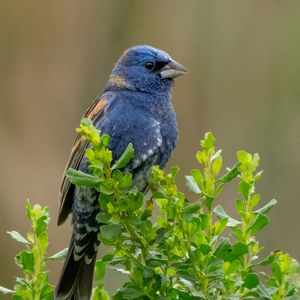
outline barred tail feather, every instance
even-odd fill
[[[94,243],[91,245],[88,245],[80,259],[75,260],[74,250],[76,241],[75,240],[75,234],[73,233],[69,248],[68,255],[65,261],[61,276],[57,285],[55,292],[54,300],[89,300],[92,292],[93,278],[94,271],[97,252],[94,249]],[[85,259],[87,258],[86,253],[89,252],[89,259]],[[93,249],[89,248],[92,246]]]

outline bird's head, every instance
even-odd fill
[[[119,60],[117,62],[110,77],[108,85],[115,88],[126,89],[148,92],[160,92],[169,91],[174,79],[175,78],[188,72],[184,67],[173,59],[164,51],[145,45],[140,46],[135,46],[126,50]]]

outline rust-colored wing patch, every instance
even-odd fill
[[[65,169],[60,190],[59,199],[60,197],[60,206],[57,224],[60,225],[66,220],[72,209],[73,197],[74,190],[75,186],[69,181],[65,175],[66,172],[70,167],[77,170],[85,153],[88,143],[84,140],[78,135],[77,135],[74,142],[68,162]],[[92,104],[88,109],[84,115],[84,117],[91,119],[93,121],[97,120],[97,122],[101,119],[105,111],[106,99],[100,96],[94,100]]]
[[[88,114],[86,117],[90,119],[91,119],[97,114],[104,108],[106,103],[103,101],[99,101],[94,107]]]

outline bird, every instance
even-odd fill
[[[83,117],[91,120],[96,128],[103,134],[108,134],[110,138],[109,148],[112,152],[114,162],[120,157],[130,142],[134,149],[134,158],[126,167],[133,175],[133,184],[141,191],[147,187],[147,180],[154,164],[164,168],[177,143],[178,133],[176,115],[173,107],[171,94],[174,78],[187,73],[187,69],[164,51],[147,45],[138,45],[130,48],[124,52],[114,66],[111,74],[103,90],[87,110]],[[67,256],[55,291],[54,300],[89,300],[92,292],[93,276],[99,242],[97,237],[100,225],[95,218],[100,210],[98,202],[99,193],[93,188],[73,185],[66,177],[65,171],[60,190],[60,205],[57,224],[59,227],[72,213],[73,230]],[[89,146],[87,142],[82,139],[77,135],[65,170],[71,167],[84,172],[88,172],[88,161],[85,155],[85,151]]]

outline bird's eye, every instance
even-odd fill
[[[153,62],[146,62],[145,64],[145,68],[152,71],[152,69],[153,71],[155,67],[155,63]]]

